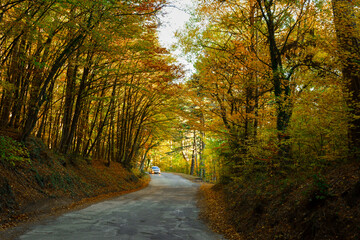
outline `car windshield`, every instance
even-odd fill
[[[154,169],[159,169],[159,167],[155,166],[151,168],[153,169],[156,170]]]

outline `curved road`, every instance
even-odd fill
[[[18,238],[22,240],[92,240],[141,240],[145,239],[164,240],[213,240],[224,239],[219,235],[212,233],[202,221],[198,220],[198,211],[195,196],[198,185],[189,181],[179,176],[167,173],[163,173],[160,175],[152,175],[152,179],[148,187],[139,191],[124,195],[114,199],[95,204],[81,210],[68,213],[56,219],[41,225],[36,226],[32,228],[26,233]]]

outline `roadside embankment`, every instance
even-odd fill
[[[150,179],[148,175],[130,171],[124,168],[118,163],[112,162],[110,167],[105,166],[104,162],[100,160],[94,160],[84,159],[78,156],[64,156],[56,154],[50,150],[39,140],[32,138],[26,143],[26,147],[13,139],[5,136],[0,136],[0,152],[1,156],[0,161],[0,238],[5,231],[22,223],[35,221],[51,215],[59,214],[76,208],[80,208],[86,206],[91,203],[118,196],[122,194],[137,190],[144,187],[149,183]]]
[[[200,217],[205,220],[214,231],[222,234],[228,239],[317,239],[321,240],[344,239],[360,239],[360,177],[359,172],[360,166],[358,162],[341,163],[327,168],[320,172],[313,173],[295,172],[291,175],[278,175],[269,176],[254,174],[242,180],[235,180],[215,185],[204,184],[200,187],[199,196],[199,205],[201,209]]]

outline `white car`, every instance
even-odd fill
[[[150,171],[150,174],[161,174],[161,171],[159,167],[155,166],[153,166]]]

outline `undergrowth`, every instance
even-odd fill
[[[24,145],[24,144],[14,140],[12,138],[5,136],[0,136],[0,162],[6,166],[10,166],[8,165],[15,167],[17,164],[25,162],[31,162],[30,159],[30,154],[28,150]]]
[[[319,169],[300,169],[289,172],[282,172],[276,175],[276,172],[262,171],[247,172],[226,179],[212,188],[212,196],[225,195],[224,202],[224,211],[217,214],[225,215],[242,239],[345,239],[360,239],[359,224],[360,226],[360,178],[359,174],[360,164],[355,162],[347,162]],[[213,205],[208,209],[215,209]]]

